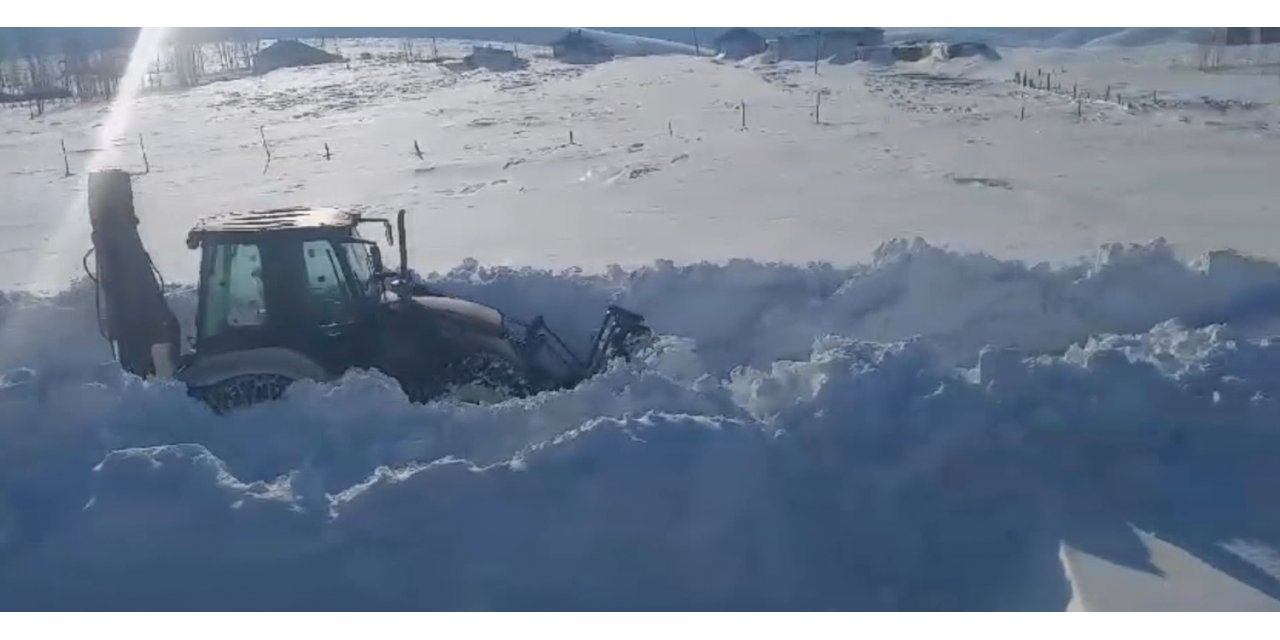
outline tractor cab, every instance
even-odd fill
[[[371,219],[333,209],[296,208],[215,216],[201,221],[188,233],[187,247],[201,251],[195,349],[200,357],[251,349],[284,347],[305,355],[332,373],[353,366],[372,366],[385,273],[377,244],[360,236],[356,227],[367,222],[384,223],[391,242],[389,220]]]

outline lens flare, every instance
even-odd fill
[[[94,151],[86,163],[82,174],[74,177],[81,182],[75,189],[72,198],[56,222],[26,281],[39,287],[64,286],[80,269],[80,257],[89,247],[90,228],[87,211],[87,174],[119,162],[121,151],[116,142],[128,129],[132,120],[137,98],[141,91],[149,63],[154,60],[168,33],[169,28],[146,27],[141,29],[131,52],[117,91],[99,128]],[[17,319],[5,324],[0,332],[0,353],[7,352],[15,340],[20,340],[34,327],[25,327]]]

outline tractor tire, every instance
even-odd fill
[[[458,394],[467,389],[483,388],[490,392],[480,395],[490,402],[531,395],[534,391],[525,376],[512,362],[498,355],[486,352],[477,352],[469,355],[462,360],[459,367],[461,373],[455,383],[454,393]]]
[[[205,387],[191,390],[192,395],[203,401],[211,410],[220,415],[251,406],[281,399],[286,391],[295,381],[287,376],[275,374],[249,374],[229,378]]]

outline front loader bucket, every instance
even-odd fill
[[[652,332],[646,324],[642,315],[614,305],[609,305],[587,361],[587,376],[594,375],[603,371],[611,360],[620,357],[630,361],[632,356],[652,338]]]
[[[88,181],[88,206],[92,231],[93,251],[96,263],[96,275],[90,274],[95,280],[102,298],[106,336],[113,344],[122,368],[140,377],[171,376],[177,363],[180,331],[175,315],[166,303],[158,274],[138,234],[130,173],[115,169],[92,172]]]
[[[541,315],[528,322],[513,322],[524,329],[516,342],[516,349],[527,367],[533,374],[534,388],[569,388],[604,371],[615,358],[622,358],[628,361],[652,341],[652,332],[641,315],[618,306],[609,306],[600,327],[592,338],[590,352],[585,359],[581,358],[553,331],[547,325]]]

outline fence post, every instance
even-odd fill
[[[267,141],[265,137],[265,125],[260,125],[259,130],[262,143],[266,157],[266,161],[264,165],[263,173],[265,174],[269,167],[272,157]]]
[[[149,160],[146,152],[142,134],[140,133],[138,136],[139,145],[142,158],[144,165],[144,174],[149,174],[150,170]]]
[[[415,138],[413,146],[415,154],[419,160],[423,159],[423,154],[420,148],[417,140]]]
[[[60,141],[60,143],[62,152],[64,160],[64,177],[69,177],[72,175],[69,166],[69,162],[68,153],[65,144],[65,139]]]
[[[574,136],[574,132],[571,128],[569,131],[569,143],[570,145],[574,145],[576,144]]]
[[[324,143],[325,153],[325,157],[326,161],[331,160],[331,153],[329,145],[327,143]]]
[[[821,100],[822,94],[820,90],[816,95],[815,112],[815,124],[821,124],[820,117]]]
[[[745,100],[741,100],[741,127],[744,131],[747,127],[747,123],[746,106]]]
[[[674,134],[672,122],[669,120],[668,124],[668,128],[669,136],[674,137]]]
[[[818,67],[822,44],[822,37],[819,33],[815,39],[814,76],[818,75]]]

